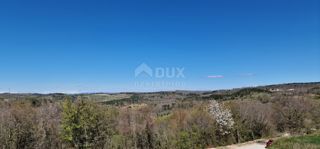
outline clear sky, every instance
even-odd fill
[[[280,83],[320,81],[320,2],[316,0],[200,0],[130,0],[126,1],[118,0],[108,1],[80,0],[0,0],[0,92],[38,92],[42,93],[53,92],[102,92],[173,90],[209,90]],[[135,76],[135,70],[143,62],[155,73],[157,68],[182,68],[184,77],[177,77]]]

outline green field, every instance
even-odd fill
[[[286,138],[280,139],[276,141],[275,142],[272,146],[271,149],[320,149],[320,134],[316,134],[318,135],[312,135],[302,136]]]

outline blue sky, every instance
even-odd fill
[[[116,0],[112,1],[54,0],[1,0],[0,5],[0,92],[38,92],[42,93],[53,92],[92,92],[147,91],[185,89],[190,90],[209,90],[280,83],[320,81],[320,3],[316,0],[211,0],[206,1],[198,0],[186,0],[182,1],[170,0],[132,0],[128,1]],[[156,68],[183,68],[184,78],[162,78],[143,76],[135,76],[134,71],[143,62],[155,71]],[[154,86],[146,85],[135,85],[141,83],[157,83],[165,82],[165,85]],[[169,85],[177,82],[181,85]]]

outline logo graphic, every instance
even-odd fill
[[[186,84],[184,78],[185,78],[184,71],[184,67],[151,67],[145,63],[143,63],[139,65],[134,69],[134,73],[136,80],[134,83],[134,86],[141,89],[146,90],[155,90],[153,91],[162,90],[171,90],[184,87]]]
[[[134,72],[135,73],[135,77],[144,76],[152,77],[157,78],[185,78],[184,72],[184,68],[182,67],[159,67],[153,68],[149,67],[146,63],[143,63],[137,67]]]
[[[135,70],[135,77],[141,76],[144,75],[151,77],[153,76],[153,71],[147,64],[143,63],[142,64],[138,66]]]

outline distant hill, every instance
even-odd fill
[[[4,93],[0,94],[0,100],[63,100],[64,98],[79,99],[91,100],[97,102],[109,104],[121,104],[141,102],[164,103],[174,103],[178,100],[209,100],[213,99],[218,100],[226,100],[245,99],[249,98],[252,99],[258,98],[261,96],[266,96],[273,97],[282,95],[285,96],[309,96],[313,98],[320,98],[320,82],[312,82],[308,83],[293,83],[270,85],[254,87],[250,87],[231,89],[226,90],[204,91],[184,91],[180,90],[174,91],[150,92],[140,93],[131,92],[113,93],[100,93],[66,94],[61,93],[43,94],[32,93],[16,94]]]

